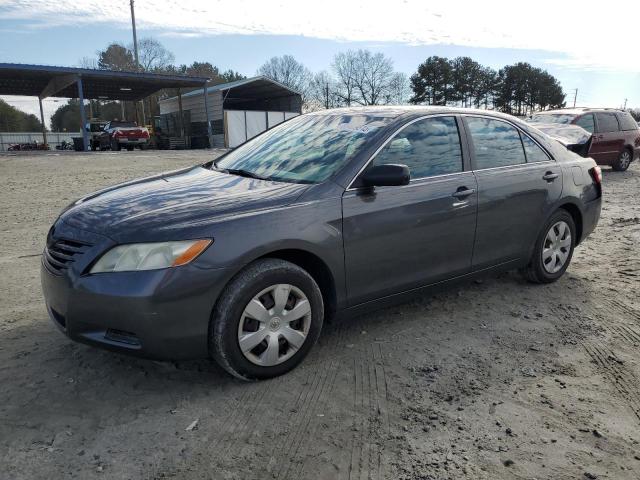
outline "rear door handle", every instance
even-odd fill
[[[460,187],[457,191],[452,194],[453,197],[460,199],[465,198],[475,193],[475,189],[470,189],[466,187]]]
[[[548,182],[551,182],[555,180],[559,175],[555,173],[548,171],[550,172],[546,172],[546,173],[542,178]]]

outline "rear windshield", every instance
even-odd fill
[[[528,122],[535,123],[554,123],[569,124],[575,119],[576,115],[568,114],[534,114]]]
[[[132,127],[136,127],[138,125],[134,122],[114,121],[113,120],[110,124],[110,128],[119,127],[128,128]]]

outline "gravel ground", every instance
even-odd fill
[[[160,363],[131,358],[71,343],[47,319],[39,284],[39,256],[47,230],[61,208],[80,195],[123,180],[205,161],[212,152],[124,152],[120,153],[0,156],[0,424],[0,479],[100,478],[323,479],[498,479],[636,479],[640,477],[640,299],[640,217],[640,165],[636,161],[627,173],[605,172],[603,214],[597,231],[578,249],[567,274],[553,286],[533,286],[514,273],[490,277],[441,294],[327,326],[319,342],[302,366],[282,378],[251,384],[235,381],[210,362]]]

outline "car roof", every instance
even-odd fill
[[[624,111],[619,109],[613,108],[600,108],[580,107],[575,108],[570,108],[551,110],[546,111],[534,112],[534,115],[562,114],[571,115],[577,115],[590,112],[595,112],[624,113]]]
[[[404,116],[415,116],[437,114],[478,114],[496,117],[513,121],[514,119],[518,120],[517,117],[492,110],[466,108],[442,106],[423,106],[419,105],[411,106],[368,106],[346,107],[322,110],[307,113],[306,115],[322,116],[337,115],[368,115],[392,118]]]

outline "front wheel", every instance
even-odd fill
[[[306,271],[294,264],[280,259],[262,259],[251,264],[239,273],[224,289],[214,309],[209,330],[210,351],[213,357],[223,368],[236,377],[246,380],[265,379],[281,375],[291,370],[303,360],[317,340],[323,324],[324,308],[321,292],[316,282]]]
[[[534,283],[552,283],[561,277],[569,266],[575,246],[575,224],[571,215],[565,210],[558,210],[549,219],[536,242],[533,254],[529,264],[522,272],[526,279]]]
[[[632,154],[628,149],[624,149],[621,153],[616,161],[612,165],[613,170],[618,171],[626,171],[630,165],[632,158]]]

